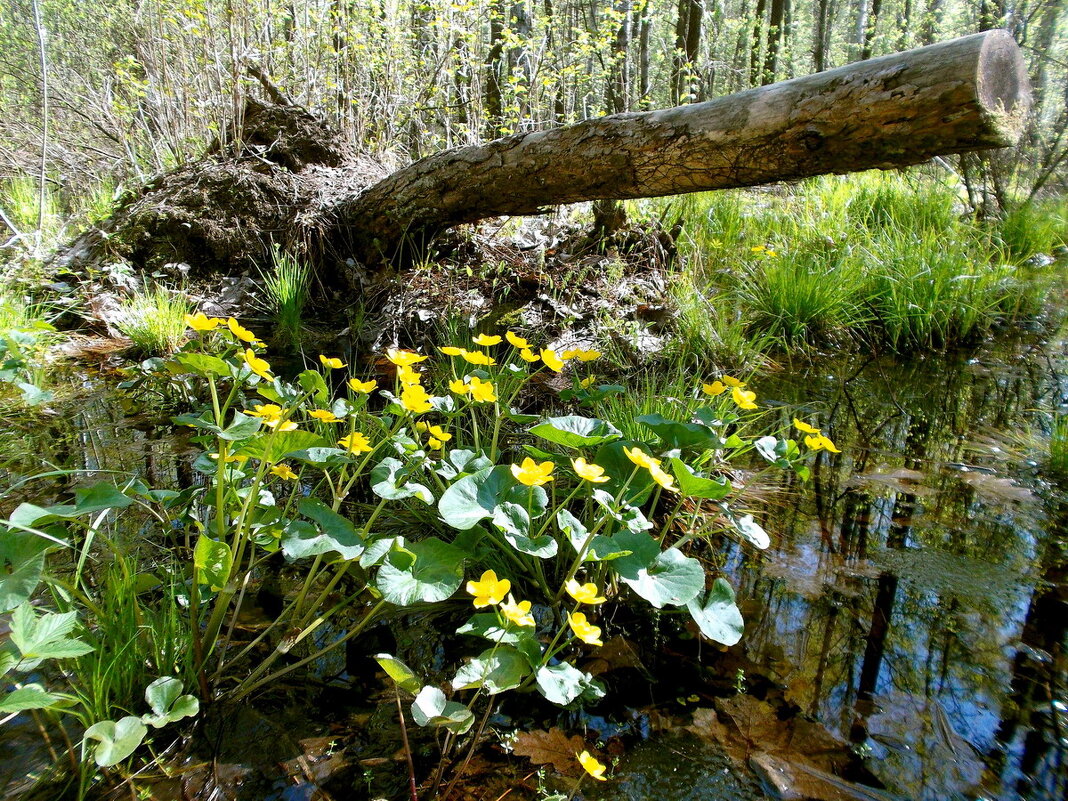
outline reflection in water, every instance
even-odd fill
[[[1068,788],[1066,777],[1065,638],[1068,621],[1064,535],[1068,504],[1051,511],[1041,500],[1055,491],[1037,481],[1023,432],[1037,427],[1037,409],[1054,407],[1062,390],[1043,353],[1021,350],[965,360],[873,361],[835,375],[810,374],[761,382],[762,397],[777,399],[823,427],[844,452],[832,462],[823,456],[808,487],[787,482],[785,509],[768,513],[764,522],[778,542],[762,566],[738,571],[739,596],[760,601],[761,612],[751,613],[743,643],[751,660],[786,687],[787,698],[868,755],[870,769],[895,793],[914,799],[1063,799]]]

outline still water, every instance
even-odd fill
[[[823,455],[807,485],[790,480],[765,492],[754,506],[773,539],[772,549],[759,554],[727,544],[723,567],[735,586],[747,622],[744,640],[727,654],[708,651],[707,693],[698,685],[690,704],[671,705],[671,672],[653,675],[653,692],[672,724],[638,727],[643,737],[631,737],[609,783],[581,789],[588,798],[754,799],[769,798],[1060,801],[1068,792],[1068,651],[1067,492],[1044,472],[1051,413],[1068,405],[1067,352],[1063,336],[1044,343],[1034,337],[960,357],[821,361],[788,367],[754,383],[761,399],[787,424],[794,415],[819,425],[843,450],[840,456]],[[137,472],[155,487],[186,486],[193,481],[185,445],[167,430],[127,415],[102,378],[84,378],[62,413],[25,420],[9,416],[0,427],[0,482],[6,487],[28,480],[5,497],[5,504],[64,492],[54,479],[30,479],[51,465],[88,470]]]

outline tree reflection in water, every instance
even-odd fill
[[[956,798],[1063,799],[1066,787],[1065,637],[1068,621],[1064,537],[1068,505],[1048,502],[1056,490],[1038,480],[1022,431],[1038,428],[1038,409],[1053,407],[1060,389],[1045,360],[1052,352],[1024,347],[964,359],[873,360],[838,375],[816,375],[828,365],[761,384],[763,396],[785,402],[784,425],[794,413],[817,420],[844,452],[832,462],[822,457],[809,486],[784,485],[787,502],[763,521],[777,536],[776,550],[759,567],[738,556],[740,596],[759,600],[760,612],[750,613],[744,645],[751,660],[787,687],[787,698],[872,757],[870,766],[889,788],[907,798],[938,800]]]

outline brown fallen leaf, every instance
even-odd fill
[[[549,730],[536,730],[519,734],[516,738],[513,750],[514,754],[528,757],[534,765],[551,764],[561,774],[569,776],[577,776],[581,771],[576,755],[589,749],[584,740],[577,735],[567,736],[561,728],[554,727]]]

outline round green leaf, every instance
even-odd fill
[[[117,722],[108,720],[99,722],[89,727],[84,734],[84,740],[94,740],[99,743],[93,750],[94,759],[100,767],[110,767],[129,757],[140,744],[147,733],[147,728],[140,718],[127,716]]]
[[[726,580],[717,578],[703,603],[698,596],[687,603],[687,608],[703,634],[710,639],[728,646],[736,644],[742,637],[744,625],[742,616],[736,604],[734,591]]]
[[[615,426],[603,420],[576,415],[562,417],[550,418],[544,422],[530,429],[529,433],[551,442],[572,448],[583,448],[594,447],[620,438],[622,434]]]

